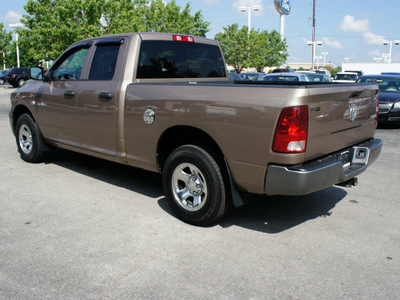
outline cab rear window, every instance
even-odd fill
[[[226,77],[224,62],[220,51],[217,46],[205,44],[169,41],[143,41],[141,44],[137,74],[137,78],[142,79],[146,79],[153,78],[157,79],[164,78],[201,78]]]

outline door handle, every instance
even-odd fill
[[[74,96],[75,94],[75,92],[73,91],[65,91],[64,94],[65,97],[69,97],[69,98]]]
[[[99,93],[99,99],[102,101],[108,101],[112,99],[113,95],[112,93],[108,93],[102,92],[103,93]]]

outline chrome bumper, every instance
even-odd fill
[[[373,139],[355,146],[306,163],[302,166],[298,167],[289,167],[274,165],[268,166],[265,182],[265,193],[268,195],[305,195],[351,179],[363,172],[378,158],[382,148],[382,141],[379,139]]]

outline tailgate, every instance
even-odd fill
[[[377,85],[351,84],[334,84],[330,86],[309,86],[309,132],[305,160],[309,160],[349,147],[373,137],[376,128],[377,92]]]

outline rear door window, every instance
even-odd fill
[[[113,44],[101,44],[97,45],[97,48],[93,60],[89,76],[89,80],[112,80],[114,76],[118,55],[121,43],[115,43]]]
[[[142,41],[139,56],[139,63],[137,73],[137,78],[145,79],[146,78],[201,78],[226,77],[224,62],[220,51],[218,47],[214,45],[203,44],[199,43],[165,41]]]

